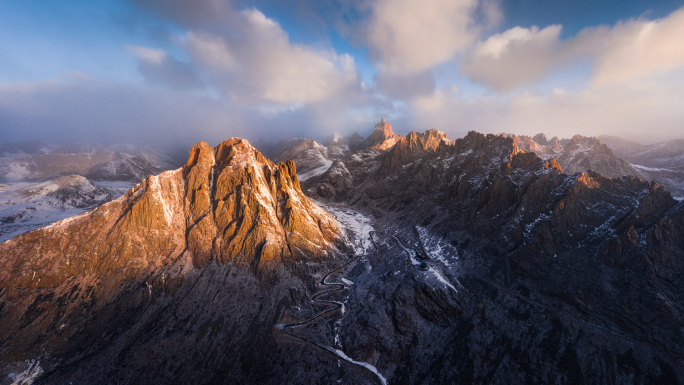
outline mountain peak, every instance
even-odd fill
[[[37,279],[58,284],[77,274],[94,274],[93,280],[102,282],[103,287],[118,287],[117,282],[133,277],[143,277],[151,270],[177,263],[187,266],[201,267],[212,261],[222,263],[231,262],[249,267],[253,272],[272,271],[282,263],[289,265],[299,260],[320,259],[332,254],[341,241],[339,229],[334,219],[301,192],[294,162],[288,161],[277,165],[267,159],[244,139],[232,138],[213,148],[202,141],[191,148],[188,160],[182,168],[150,176],[134,187],[124,196],[99,207],[92,211],[16,237],[0,245],[0,254],[6,257],[4,262],[17,268],[6,270],[21,272],[3,278],[9,287],[21,288],[22,271],[31,267],[14,264],[40,259],[40,267],[36,272]],[[183,276],[184,268],[176,272]]]
[[[231,138],[218,145],[215,150],[215,157],[217,165],[221,168],[226,166],[237,167],[244,167],[255,163],[259,165],[272,165],[272,163],[267,159],[255,148],[246,140],[241,138]]]
[[[373,133],[367,138],[368,147],[374,148],[376,149],[385,150],[393,146],[401,137],[393,132],[391,125],[382,118],[380,122],[375,125]]]
[[[535,142],[542,145],[546,145],[548,141],[544,133],[540,133],[536,135],[531,139]]]

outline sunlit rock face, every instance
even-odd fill
[[[393,146],[401,139],[400,135],[394,133],[390,124],[383,119],[379,123],[375,125],[374,130],[371,134],[366,140],[367,146],[373,149],[382,150],[386,150]]]
[[[293,162],[275,165],[242,139],[230,139],[213,149],[205,143],[199,143],[192,148],[188,161],[182,168],[149,177],[131,189],[125,196],[83,215],[73,217],[3,243],[0,247],[4,256],[3,285],[10,286],[8,280],[20,280],[26,266],[14,266],[19,262],[40,258],[40,263],[29,272],[36,271],[37,279],[59,280],[61,276],[100,266],[94,273],[104,273],[127,266],[131,260],[145,260],[138,267],[162,264],[168,259],[184,255],[191,259],[194,266],[201,266],[211,259],[223,261],[235,260],[259,269],[294,258],[321,258],[338,239],[338,227],[331,218],[302,194]]]
[[[336,221],[302,194],[293,161],[274,165],[245,140],[233,138],[214,148],[202,142],[192,148],[188,161],[183,167],[146,178],[122,197],[88,212],[13,238],[0,244],[0,341],[11,341],[4,347],[11,352],[40,351],[64,338],[78,333],[73,320],[83,321],[128,291],[154,284],[172,292],[189,276],[209,265],[228,264],[257,277],[271,276],[279,271],[294,269],[296,264],[323,261],[342,244]],[[56,333],[62,324],[68,324],[63,333]]]
[[[243,139],[231,139],[221,144],[214,150],[202,143],[194,146],[189,160],[182,170],[188,185],[184,198],[185,224],[188,234],[187,245],[199,265],[214,255],[224,261],[235,259],[259,269],[274,263],[307,256],[323,257],[331,242],[336,242],[339,231],[334,221],[321,209],[315,205],[301,192],[294,162],[290,161],[276,165],[269,161]]]

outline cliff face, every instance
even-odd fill
[[[251,265],[258,270],[275,262],[281,262],[309,256],[322,257],[333,243],[338,240],[339,230],[333,219],[304,196],[299,185],[294,162],[290,161],[276,165],[269,161],[243,139],[231,139],[218,146],[215,151],[203,143],[193,147],[190,159],[182,170],[187,182],[187,190],[184,199],[187,236],[187,246],[200,263],[213,255],[224,261],[234,259]]]
[[[434,152],[441,146],[445,146],[452,145],[454,142],[448,139],[445,134],[434,129],[430,129],[423,133],[411,132],[405,136],[399,138],[394,146],[390,148],[383,160],[382,170],[386,172],[396,170],[403,165],[414,161],[422,157],[428,152]]]
[[[323,210],[310,201],[301,191],[293,161],[274,165],[244,140],[231,138],[214,149],[205,143],[199,143],[192,148],[188,161],[182,168],[149,177],[134,187],[124,196],[89,212],[16,237],[0,245],[0,341],[5,341],[3,352],[39,351],[59,340],[54,331],[59,331],[59,325],[81,322],[119,297],[131,288],[156,285],[172,291],[190,275],[210,264],[238,266],[240,270],[263,276],[285,270],[296,270],[301,263],[321,261],[336,251],[341,240],[336,222]],[[69,328],[68,336],[79,331]],[[87,314],[77,314],[87,308]]]

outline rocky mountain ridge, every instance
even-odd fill
[[[66,175],[79,175],[95,181],[127,181],[136,183],[151,174],[156,174],[171,167],[173,162],[170,158],[154,150],[123,145],[102,146],[85,143],[78,143],[67,145],[60,145],[37,143],[14,143],[0,146],[0,174],[4,182],[21,181],[43,181]]]
[[[678,198],[684,197],[684,141],[678,140],[647,145],[631,142],[618,137],[602,136],[596,138],[577,135],[570,139],[558,139],[557,137],[547,140],[544,134],[539,134],[533,137],[512,135],[520,147],[526,151],[534,152],[543,159],[556,158],[563,169],[566,173],[585,172],[591,170],[613,178],[630,175],[638,176],[644,180],[653,181],[662,184]]]
[[[401,151],[413,156],[391,157],[392,150],[377,155],[374,161],[365,160],[363,168],[351,158],[337,167],[348,170],[346,184],[340,184],[334,169],[307,184],[309,193],[323,198],[349,202],[354,208],[370,210],[399,237],[419,247],[431,242],[442,242],[437,258],[460,268],[459,280],[469,290],[507,287],[520,289],[512,291],[515,304],[503,311],[495,296],[470,298],[486,309],[487,314],[470,313],[457,323],[452,336],[468,346],[507,346],[497,360],[507,371],[474,373],[469,368],[489,362],[454,353],[439,361],[451,363],[443,367],[414,355],[410,358],[441,371],[437,383],[459,382],[469,372],[466,382],[504,382],[511,378],[536,378],[543,372],[561,382],[642,382],[661,375],[664,382],[681,383],[684,369],[679,359],[684,353],[682,330],[673,327],[683,312],[684,289],[679,283],[684,276],[681,261],[684,256],[684,207],[659,185],[646,183],[635,177],[608,178],[595,172],[564,175],[554,158],[547,161],[520,149],[514,138],[473,133],[428,153],[408,139]],[[545,352],[546,364],[531,364],[542,348],[528,346],[529,339],[542,341],[555,338],[552,350]],[[487,338],[472,331],[484,323],[489,332],[511,322],[518,329]],[[601,381],[602,367],[614,365],[619,361],[639,376],[610,371],[611,381]],[[422,376],[416,366],[404,361],[399,367],[409,366],[400,382],[412,383]],[[407,349],[411,341],[398,342],[387,336],[380,351]],[[538,310],[560,315],[541,320],[530,313],[530,304]],[[593,326],[577,334],[577,320]],[[417,240],[410,230],[411,224],[422,228]],[[385,300],[393,305],[400,299],[386,294]],[[553,351],[566,352],[550,358]],[[397,331],[405,327],[395,323]],[[533,366],[519,365],[520,360]],[[591,339],[582,333],[593,333]],[[389,162],[393,168],[382,167]]]
[[[0,326],[11,325],[0,341],[0,375],[42,363],[37,383],[126,383],[188,381],[203,383],[510,383],[684,383],[684,331],[678,326],[684,311],[684,205],[661,186],[632,177],[609,178],[595,172],[564,173],[556,158],[541,159],[516,138],[472,132],[453,141],[433,130],[396,137],[386,122],[377,131],[378,140],[397,142],[391,146],[364,145],[355,150],[345,139],[323,147],[314,142],[299,142],[290,153],[312,172],[307,180],[298,179],[294,161],[274,165],[243,140],[233,138],[214,149],[199,143],[183,168],[146,179],[123,197],[90,213],[0,244],[0,254],[13,256],[2,264]],[[345,232],[355,237],[359,252],[346,258],[339,255]],[[54,273],[74,269],[71,280]],[[330,154],[334,145],[344,150],[333,160]]]
[[[584,172],[591,170],[612,178],[624,176],[642,176],[639,171],[628,162],[614,154],[609,147],[596,138],[576,135],[569,139],[561,140],[555,137],[548,141],[543,133],[533,137],[510,135],[514,138],[519,147],[526,151],[535,153],[543,159],[556,158],[563,170],[569,174]]]

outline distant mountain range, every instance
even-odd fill
[[[148,176],[172,167],[173,161],[159,152],[130,145],[102,146],[85,143],[79,143],[68,145],[55,145],[33,142],[0,145],[0,241],[93,208],[120,196],[137,183]]]
[[[676,144],[653,146],[648,156],[622,145],[631,160],[599,139],[576,136],[570,139],[470,133],[455,140],[436,130],[397,135],[383,119],[369,136],[336,137],[324,145],[301,137],[265,149],[275,163],[242,138],[231,138],[215,147],[198,142],[182,167],[144,178],[122,196],[93,209],[0,243],[0,380],[9,383],[135,384],[140,383],[342,383],[415,384],[605,383],[684,384],[684,203],[673,198],[667,187],[629,174],[646,168],[677,168]],[[54,198],[73,207],[88,206],[106,192],[84,176],[59,176],[22,192],[44,196],[71,188],[78,192]]]
[[[637,144],[617,137],[611,137],[603,136],[598,138],[615,151],[613,152],[618,156],[630,162],[636,168],[640,175],[649,180],[653,180],[662,184],[676,196],[680,198],[684,198],[684,141],[683,139],[664,142],[648,145]]]

